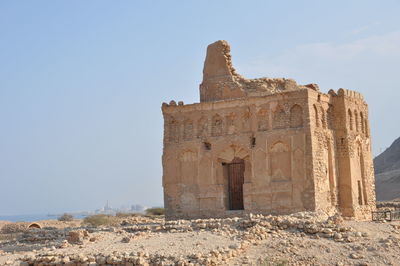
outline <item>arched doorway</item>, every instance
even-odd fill
[[[229,210],[244,210],[243,197],[243,193],[244,175],[245,167],[244,160],[238,158],[234,158],[234,160],[230,163],[226,164],[228,175],[228,183],[229,205]]]

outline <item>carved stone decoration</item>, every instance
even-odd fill
[[[242,114],[242,132],[249,132],[250,130],[250,112],[247,108]]]
[[[189,150],[183,151],[180,155],[181,175],[182,182],[188,185],[192,185],[196,183],[197,171],[197,156],[196,152]]]
[[[176,169],[179,169],[179,160],[177,160],[175,154],[170,154],[166,156],[164,156],[163,161],[167,166],[163,168],[163,185],[174,184],[176,184],[180,182],[180,175],[176,174]]]
[[[268,128],[269,122],[267,109],[263,108],[258,111],[257,116],[258,131],[264,131],[268,130]]]
[[[198,182],[201,182],[201,184],[206,185],[210,185],[214,184],[215,181],[213,175],[212,160],[209,154],[206,154],[200,158],[198,172],[199,173],[198,178]]]
[[[169,142],[178,142],[179,140],[179,125],[177,121],[173,118],[171,118],[169,124]]]
[[[267,184],[267,181],[269,181],[267,177],[268,175],[267,167],[266,152],[265,151],[261,149],[257,149],[255,152],[254,157],[254,173],[258,178],[255,179],[258,185],[259,184],[264,185],[262,184]]]
[[[286,128],[287,126],[287,116],[285,111],[283,107],[279,105],[273,114],[273,128],[275,129],[279,129]]]
[[[235,145],[231,145],[225,149],[218,154],[218,157],[221,161],[226,162],[230,162],[234,160],[234,158],[246,159],[249,155],[249,154],[248,150],[242,147]]]
[[[183,136],[184,140],[191,140],[193,137],[193,121],[189,119],[188,119],[184,121],[184,129]]]
[[[212,136],[221,136],[223,133],[223,122],[222,117],[217,114],[213,116],[212,121]]]
[[[272,182],[273,181],[289,181],[291,178],[291,156],[290,151],[288,147],[284,142],[278,141],[271,147],[270,152],[271,164],[270,162]]]
[[[290,127],[293,128],[302,127],[303,125],[303,111],[301,107],[299,105],[295,104],[290,110]]]
[[[197,126],[197,137],[199,138],[203,138],[208,136],[208,119],[205,117],[201,117],[198,121]]]
[[[301,149],[297,148],[293,153],[293,164],[294,162],[293,169],[293,178],[301,179],[304,178],[304,153]]]
[[[226,133],[230,135],[235,133],[236,131],[235,120],[236,122],[236,114],[234,113],[230,113],[230,114],[226,116]]]

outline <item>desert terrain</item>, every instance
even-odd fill
[[[112,217],[108,224],[95,226],[77,220],[65,222],[57,221],[37,221],[41,228],[27,228],[31,223],[22,223],[0,222],[0,265],[173,265],[398,265],[400,260],[400,221],[394,221],[345,221],[338,215],[329,217],[323,213],[301,212],[295,214],[280,216],[248,215],[244,217],[221,219],[208,219],[167,221],[161,216],[136,216]]]

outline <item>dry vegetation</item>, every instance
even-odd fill
[[[165,215],[165,209],[163,208],[149,208],[147,209],[146,210],[146,214],[149,215],[154,215],[158,216]]]
[[[74,217],[70,214],[65,213],[57,219],[59,220],[57,221],[73,221]]]
[[[113,216],[109,215],[99,214],[98,215],[88,216],[83,219],[83,223],[87,225],[95,227],[102,226],[110,226],[116,223],[117,223],[117,218]]]

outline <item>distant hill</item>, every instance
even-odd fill
[[[378,156],[374,160],[375,176],[376,182],[376,192],[378,201],[383,201],[392,200],[400,198],[400,137],[393,142],[391,146]]]

